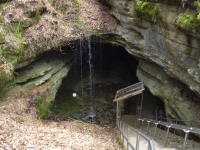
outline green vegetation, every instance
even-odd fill
[[[24,122],[24,118],[23,120],[22,116],[18,116],[17,118],[18,122]]]
[[[175,20],[175,25],[181,28],[181,29],[190,30],[194,29],[200,25],[200,21],[198,19],[199,15],[196,14],[198,13],[188,14],[184,13],[186,14],[184,14]]]
[[[113,40],[107,40],[107,42],[114,46],[118,45],[117,41],[113,41],[115,40],[111,41]]]
[[[41,16],[40,17],[40,13],[41,12],[37,11],[35,17],[37,22],[40,20]]]
[[[55,114],[59,116],[64,117],[71,115],[73,113],[78,111],[78,103],[76,99],[74,98],[70,98],[63,100],[57,103],[56,101],[52,107],[53,112],[55,112]]]
[[[74,0],[74,2],[75,2],[77,7],[80,7],[81,3],[80,0]]]
[[[40,41],[39,37],[35,37],[37,38],[35,39],[38,44]]]
[[[74,120],[75,123],[82,123],[82,121],[80,120]]]
[[[192,49],[190,48],[186,48],[185,50],[185,54],[188,55],[190,55],[192,51]]]
[[[159,13],[159,5],[157,4],[151,3],[153,2],[142,1],[138,1],[135,8],[137,12],[138,11],[142,16],[142,18],[148,21],[151,21],[156,22],[158,11]]]
[[[22,39],[22,36],[20,30],[20,22],[15,31],[15,35],[18,39]]]
[[[106,40],[106,42],[113,45],[114,46],[119,45],[119,42],[118,44],[117,40],[115,36],[110,36],[112,37],[108,37]]]
[[[197,11],[200,11],[200,2],[196,1],[194,1],[193,6],[195,7]]]
[[[44,119],[49,117],[51,112],[50,111],[50,105],[46,100],[45,96],[44,95],[41,99],[36,102],[35,107],[37,108],[37,112],[39,117],[39,119]]]
[[[118,133],[116,137],[119,144],[122,150],[125,150],[124,144],[122,140],[121,139],[119,134]]]
[[[80,25],[83,24],[83,20],[79,18],[76,18],[76,22]]]
[[[144,50],[144,46],[142,45],[139,46],[140,50],[144,51],[142,50]]]
[[[4,22],[3,21],[3,18],[1,13],[0,15],[0,23]]]

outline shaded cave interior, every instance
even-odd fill
[[[137,83],[139,81],[136,76],[136,72],[138,64],[137,59],[127,52],[123,47],[116,45],[107,44],[103,42],[101,38],[96,37],[92,37],[90,40],[76,41],[73,45],[71,49],[75,55],[75,57],[73,60],[71,68],[67,75],[63,81],[57,93],[53,108],[54,114],[60,117],[64,117],[69,116],[75,119],[83,120],[87,120],[103,118],[107,118],[115,120],[116,112],[116,105],[113,101],[116,91],[127,86]],[[155,116],[155,110],[162,110],[164,113],[164,104],[162,100],[152,95],[147,87],[143,93],[143,103],[142,116]],[[136,115],[138,103],[138,97],[137,96],[126,99],[124,102],[124,107],[122,111],[126,115]],[[65,51],[69,51],[69,46],[61,48]],[[76,97],[73,97],[73,94],[76,94]]]

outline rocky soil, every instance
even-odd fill
[[[115,124],[108,124],[100,126],[92,123],[85,123],[78,120],[73,120],[69,118],[67,121],[61,121],[57,118],[50,120],[38,120],[37,110],[35,107],[35,102],[45,93],[49,87],[49,84],[43,84],[32,90],[28,90],[25,95],[21,90],[23,89],[19,88],[7,93],[5,96],[6,97],[4,101],[0,100],[0,150],[23,150],[27,149],[42,150],[82,150],[80,149],[89,150],[111,150],[120,149],[116,137],[116,131]]]
[[[47,150],[82,150],[80,149],[89,150],[108,150],[121,149],[116,139],[116,132],[115,125],[111,126],[109,125],[102,127],[95,124],[89,123],[84,123],[78,120],[58,121],[49,120],[47,121],[38,120],[34,106],[31,106],[30,103],[31,98],[26,97],[22,97],[15,100],[10,100],[1,103],[0,110],[0,150],[18,150],[29,149],[40,150],[38,149]]]

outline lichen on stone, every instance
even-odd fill
[[[142,18],[148,21],[151,21],[156,22],[158,11],[159,13],[159,5],[157,4],[151,3],[153,2],[143,1],[138,1],[135,8],[137,12],[138,11],[142,16]]]

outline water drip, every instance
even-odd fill
[[[89,56],[89,59],[88,57],[89,60],[88,59],[89,66],[89,74],[90,72],[89,77],[89,81],[90,95],[91,105],[93,100],[93,96],[92,93],[93,93],[92,89],[93,91],[92,86],[92,52],[91,41],[91,37],[88,37],[88,46],[89,54],[88,52]]]
[[[83,44],[82,39],[79,40],[79,44],[80,48],[79,46],[80,56],[80,67],[81,71],[80,69],[81,74],[80,72],[81,76],[81,99],[83,95],[83,79],[82,81],[83,77],[83,57],[82,59],[83,55],[82,44]]]

